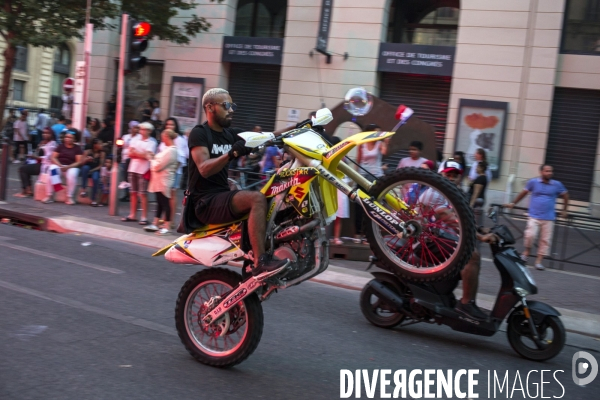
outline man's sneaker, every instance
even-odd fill
[[[455,311],[468,317],[473,319],[480,320],[486,320],[487,316],[476,304],[474,300],[472,300],[466,304],[464,304],[459,300],[455,308]]]
[[[258,264],[252,270],[253,276],[257,276],[266,273],[275,272],[283,268],[289,263],[289,259],[281,260],[274,260],[271,255],[266,253],[259,257]]]
[[[546,268],[540,263],[536,263],[535,266],[536,269],[539,270],[545,270]]]
[[[152,224],[148,225],[143,228],[146,232],[157,232],[159,229],[156,225]]]
[[[525,264],[527,264],[528,258],[529,257],[523,254],[522,255],[521,253],[520,258]]]

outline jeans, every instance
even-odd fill
[[[21,183],[23,189],[31,188],[31,176],[35,176],[40,174],[41,164],[37,163],[35,164],[26,164],[19,167],[19,172]]]
[[[93,168],[89,165],[85,165],[81,168],[82,188],[84,192],[87,187],[88,182],[88,178],[91,177],[93,181],[92,192],[90,199],[95,202],[97,191],[98,193],[100,174],[100,169],[92,172],[89,171]]]

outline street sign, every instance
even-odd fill
[[[71,91],[74,89],[75,81],[73,78],[69,77],[70,78],[66,78],[63,82],[63,90],[67,91]]]
[[[300,113],[298,109],[288,109],[287,121],[292,122],[298,122]]]

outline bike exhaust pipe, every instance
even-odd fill
[[[381,298],[388,302],[391,305],[400,313],[403,309],[403,299],[399,295],[379,281],[375,280],[371,280],[367,285]]]
[[[320,221],[318,220],[314,220],[300,227],[298,226],[291,226],[284,229],[280,232],[276,234],[273,242],[278,243],[289,240],[295,236],[312,229],[319,225]]]

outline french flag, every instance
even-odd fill
[[[60,171],[59,167],[55,165],[51,165],[49,173],[50,177],[50,182],[52,185],[55,192],[58,192],[64,189],[61,182]]]

